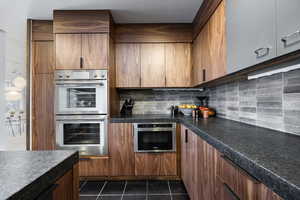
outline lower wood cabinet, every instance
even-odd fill
[[[80,159],[79,168],[79,176],[82,177],[99,177],[108,176],[109,174],[109,158],[107,157],[84,157]]]
[[[191,200],[240,200],[281,200],[281,198],[264,185],[254,178],[223,155],[217,150],[197,135],[185,127],[181,125],[181,176]]]
[[[177,154],[175,153],[135,153],[135,175],[138,176],[176,176],[177,174]]]
[[[54,106],[54,83],[53,74],[34,74],[32,80],[32,150],[51,150],[55,149],[55,141]]]
[[[133,134],[133,124],[129,123],[110,123],[109,128],[109,144],[110,166],[110,175],[113,176],[134,176],[135,172],[135,157],[134,153]]]
[[[53,192],[53,200],[78,200],[79,198],[79,187],[78,168],[78,164],[76,164],[72,167],[74,168],[70,170],[65,174],[55,183],[57,186]]]

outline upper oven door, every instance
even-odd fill
[[[107,80],[98,80],[96,81],[66,81],[56,82],[56,114],[107,114]]]

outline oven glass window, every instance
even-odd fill
[[[64,145],[75,145],[94,144],[100,144],[100,124],[98,123],[75,123],[71,124],[64,124],[63,126],[64,138],[63,136],[64,141]]]
[[[96,88],[68,88],[67,91],[67,107],[70,108],[95,108],[96,106]]]
[[[139,131],[138,134],[138,150],[172,150],[173,146],[173,136],[172,131]]]

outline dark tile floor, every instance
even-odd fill
[[[185,187],[181,181],[155,181],[148,180],[144,181],[86,181],[80,183],[80,200],[189,200]]]

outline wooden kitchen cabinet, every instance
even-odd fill
[[[140,44],[131,43],[118,43],[120,44],[116,44],[116,82],[117,87],[122,88],[131,88],[129,87],[136,88],[141,87],[141,59],[140,48]]]
[[[74,165],[72,169],[71,169],[66,173],[59,179],[55,183],[57,187],[54,190],[52,199],[55,200],[78,200],[79,198],[79,184],[78,167],[78,163]]]
[[[55,37],[55,47],[56,65],[56,69],[80,69],[81,67],[80,61],[81,55],[81,34],[56,34]]]
[[[56,69],[106,69],[108,65],[108,34],[55,34],[55,41]]]
[[[204,82],[213,80],[219,78],[227,74],[226,55],[226,24],[225,9],[226,2],[227,1],[223,0],[209,20],[203,28],[197,37],[194,41],[193,46],[193,69],[192,67],[193,76],[192,77],[194,86],[198,85]]]
[[[167,43],[169,44],[165,44],[166,58],[166,87],[190,87],[191,81],[190,83],[191,77],[191,44],[189,43]]]
[[[174,153],[135,153],[135,175],[138,176],[176,176],[177,174],[177,155],[174,151]]]
[[[80,157],[79,168],[79,176],[82,177],[100,177],[109,176],[109,166],[110,168],[109,161],[109,157],[102,157],[90,156],[86,156],[81,158]]]
[[[196,200],[198,196],[198,185],[197,183],[198,179],[197,175],[198,171],[197,160],[197,152],[198,154],[197,144],[198,136],[185,127],[183,126],[182,125],[181,132],[181,173],[183,182],[191,199]]]
[[[150,44],[141,44],[141,87],[151,88],[152,87],[165,87],[166,85],[166,79],[165,58],[165,49],[164,44],[156,44],[152,43],[152,44],[148,43]]]
[[[32,150],[51,150],[55,149],[55,140],[54,107],[54,79],[53,74],[34,74],[32,78],[33,91],[32,92]]]
[[[246,172],[242,169],[240,168],[227,158],[223,156],[219,156],[217,173],[218,177],[221,181],[228,189],[232,191],[232,195],[244,200],[256,200],[258,196],[258,191],[260,183]]]
[[[110,123],[109,126],[109,144],[110,166],[110,175],[113,176],[134,176],[135,172],[135,159],[133,139],[133,124],[129,123]]]
[[[108,66],[108,46],[109,48],[108,41],[108,34],[82,34],[82,60],[83,58],[82,64],[84,69],[106,69]]]
[[[32,43],[32,66],[33,74],[42,74],[53,73],[54,71],[54,54],[53,41],[35,41],[33,42]]]
[[[258,200],[282,200],[284,199],[280,197],[275,193],[269,189],[269,188],[262,184],[261,183],[259,187]]]

